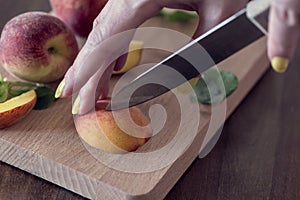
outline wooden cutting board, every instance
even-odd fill
[[[199,104],[201,120],[198,127],[197,133],[181,155],[162,168],[157,166],[164,162],[166,157],[162,156],[151,160],[150,165],[146,158],[137,163],[134,168],[123,171],[111,168],[94,158],[98,156],[110,159],[114,156],[99,151],[95,152],[91,147],[85,148],[86,144],[82,143],[76,131],[71,113],[71,99],[57,101],[48,109],[40,111],[33,111],[24,119],[9,128],[0,131],[0,160],[88,198],[95,199],[161,199],[165,196],[203,148],[207,145],[221,123],[220,121],[212,132],[206,133],[211,121],[211,107]],[[230,115],[254,85],[264,73],[269,66],[266,54],[266,38],[262,38],[218,65],[219,68],[233,72],[239,78],[239,88],[226,100],[226,118]],[[142,153],[149,150],[154,151],[168,144],[174,137],[174,132],[178,132],[178,118],[176,114],[180,114],[177,101],[172,94],[167,94],[156,100],[165,107],[168,117],[164,127],[157,135],[137,152]],[[181,141],[176,141],[185,145],[185,140],[190,140],[189,121],[179,133]],[[115,159],[125,163],[124,169],[126,169],[126,163],[130,165],[131,160],[125,160],[126,156]],[[143,62],[149,61],[149,56],[144,55]],[[193,28],[185,29],[191,33]],[[116,82],[116,76],[111,82]],[[151,21],[151,25],[156,24]],[[156,56],[152,52],[151,56]],[[143,159],[143,155],[138,158]]]

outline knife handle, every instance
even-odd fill
[[[270,4],[270,0],[256,0],[249,2],[247,6],[247,16],[252,23],[266,35],[268,34],[268,21]]]

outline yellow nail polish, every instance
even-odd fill
[[[74,102],[72,109],[72,114],[74,115],[78,114],[79,109],[80,105],[80,96],[77,96],[77,97]]]
[[[271,64],[274,70],[279,73],[284,73],[286,70],[289,64],[289,59],[282,57],[274,57],[272,60]]]
[[[63,79],[58,86],[55,93],[55,98],[60,98],[60,96],[61,96],[65,86],[65,79]]]

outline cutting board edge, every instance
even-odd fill
[[[184,167],[178,175],[179,176],[174,176],[176,180],[170,184],[165,186],[163,191],[163,187],[159,188],[160,191],[156,188],[162,184],[159,181],[150,191],[146,191],[142,194],[134,193],[136,194],[130,194],[102,182],[98,178],[94,181],[90,181],[92,186],[85,191],[78,191],[83,189],[81,188],[75,188],[75,185],[73,189],[68,185],[62,184],[58,181],[53,180],[53,178],[47,176],[42,174],[46,172],[35,170],[40,168],[44,165],[43,162],[47,162],[47,166],[49,163],[49,159],[45,158],[40,155],[37,155],[32,151],[21,148],[17,151],[15,150],[11,152],[10,151],[15,145],[1,139],[3,141],[7,143],[6,147],[2,146],[0,147],[1,153],[0,160],[32,174],[45,179],[56,184],[76,193],[88,198],[96,199],[99,195],[99,190],[103,191],[103,188],[107,188],[107,190],[112,192],[107,192],[107,195],[111,195],[125,199],[133,199],[140,198],[144,199],[156,197],[160,198],[164,197],[175,184],[179,179],[183,173],[190,165],[197,156],[198,154],[193,154],[192,158],[186,163],[186,167]],[[229,116],[239,104],[246,96],[246,95],[251,89],[257,81],[264,73],[268,66],[264,66],[264,71],[260,72],[261,74],[254,79],[253,78],[253,83],[238,102],[232,108],[231,112],[228,113]],[[176,161],[167,171],[163,176],[164,177],[168,176],[171,172],[177,162]],[[95,179],[63,165],[59,167],[65,167],[85,176],[85,177]],[[29,165],[28,163],[22,167],[20,165],[24,162],[28,162],[29,159]],[[233,96],[229,97],[228,100],[233,99],[235,94]],[[253,72],[254,69],[251,68]],[[70,178],[72,179],[72,175]]]

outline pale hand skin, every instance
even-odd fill
[[[285,72],[289,63],[289,61],[292,57],[296,49],[300,33],[300,0],[271,0],[271,7],[269,27],[268,48],[268,56],[272,63],[273,69],[278,72]]]
[[[65,76],[65,85],[61,97],[67,97],[79,91],[79,100],[73,106],[73,114],[85,114],[94,108],[95,102],[99,97],[103,99],[107,97],[109,86],[109,82],[113,69],[118,70],[123,66],[125,60],[125,56],[120,57],[114,65],[108,65],[108,61],[105,62],[105,57],[110,57],[105,49],[105,45],[102,45],[103,41],[113,35],[127,30],[136,28],[146,20],[159,12],[164,7],[177,8],[196,11],[200,17],[199,25],[195,33],[195,37],[200,35],[220,22],[232,15],[246,6],[249,0],[138,0],[110,0],[98,16],[94,22],[94,27],[88,38],[87,42],[80,52],[74,63]],[[268,53],[273,65],[277,65],[277,71],[285,71],[281,69],[288,66],[288,61],[292,56],[296,47],[299,34],[299,24],[300,0],[273,0],[272,4],[270,21],[269,26]],[[120,52],[129,46],[130,38],[119,46]],[[103,61],[99,66],[99,60]],[[95,97],[91,96],[96,92]]]

